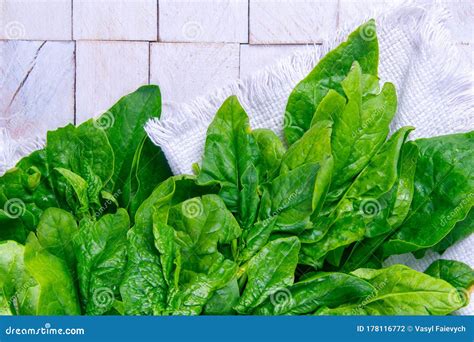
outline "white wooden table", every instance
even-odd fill
[[[309,43],[320,43],[346,22],[369,15],[370,11],[383,9],[389,0],[300,0],[296,1],[256,0],[198,0],[192,1],[146,0],[0,0],[0,128],[5,127],[13,137],[43,134],[47,130],[73,122],[79,123],[105,110],[121,96],[143,84],[152,83],[160,85],[164,101],[187,101],[240,77],[244,77]],[[474,10],[472,1],[441,1],[440,5],[448,8],[454,17],[450,25],[457,43],[472,57]]]

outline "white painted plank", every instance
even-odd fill
[[[248,42],[248,0],[225,0],[221,1],[203,0],[180,0],[176,1],[166,0],[159,0],[159,33],[160,41],[167,42],[240,42],[244,43]]]
[[[74,121],[74,43],[70,42],[16,41],[0,41],[0,127],[6,127],[13,138],[30,137],[43,134],[49,129],[53,129]]]
[[[295,1],[259,0],[250,1],[250,43],[255,44],[295,44],[321,42],[323,38],[335,32],[337,19],[337,0],[299,0]]]
[[[304,51],[309,48],[313,49],[313,44],[309,47],[306,45],[241,45],[240,54],[240,79],[256,73],[260,71],[266,67],[271,66],[283,59],[290,56],[297,51]]]
[[[79,123],[98,115],[112,106],[122,96],[133,91],[140,86],[148,83],[148,43],[143,42],[78,41],[76,55],[77,70],[76,81],[76,121]]]
[[[73,31],[74,39],[83,40],[157,40],[157,0],[74,0],[73,13],[73,18],[74,26]]]
[[[71,0],[58,0],[38,1],[16,0],[2,0],[0,3],[0,39],[46,40],[71,40]]]
[[[161,89],[164,102],[187,102],[200,95],[204,95],[210,91],[238,78],[239,74],[239,44],[203,44],[181,43],[151,43],[150,82],[159,85]]]

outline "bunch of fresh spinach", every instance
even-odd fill
[[[389,82],[380,87],[377,75],[378,47],[376,36],[363,34],[376,28],[371,20],[349,36],[348,40],[326,55],[290,95],[286,110],[285,144],[274,132],[264,129],[251,130],[247,114],[236,97],[229,97],[222,105],[208,129],[202,164],[195,165],[196,175],[171,175],[161,151],[147,139],[142,128],[147,118],[160,116],[161,100],[158,88],[148,85],[123,98],[97,120],[49,132],[46,147],[26,157],[0,179],[0,295],[0,314],[57,314],[198,315],[253,314],[260,315],[305,314],[328,315],[397,315],[448,314],[466,305],[474,282],[474,270],[459,261],[437,260],[423,274],[400,264],[384,268],[381,263],[391,255],[411,252],[420,257],[429,249],[440,252],[473,232],[474,176],[474,132],[407,141],[413,127],[403,127],[388,137],[397,104],[396,88]]]

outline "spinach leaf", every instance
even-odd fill
[[[256,222],[253,226],[248,229],[243,231],[240,245],[241,247],[241,251],[239,257],[239,262],[244,262],[248,260],[260,250],[268,241],[272,232],[273,232],[277,218],[277,215],[264,220]]]
[[[307,163],[275,178],[271,183],[262,185],[263,191],[259,214],[259,221],[269,220],[276,217],[275,230],[291,232],[298,232],[311,225],[310,220],[310,216],[314,211],[317,205],[317,195],[315,185],[320,166],[314,163]]]
[[[222,105],[208,129],[201,170],[198,176],[198,183],[204,185],[218,182],[221,186],[220,195],[230,210],[238,214],[240,221],[244,218],[241,211],[241,191],[245,188],[254,189],[255,170],[259,163],[260,157],[258,145],[250,130],[248,117],[235,96],[231,96]],[[253,190],[249,190],[245,195],[256,196]],[[250,200],[253,204],[257,199]]]
[[[474,203],[473,191],[474,187],[474,177],[471,171],[474,160],[474,132],[423,139],[419,139],[415,141],[419,149],[419,153],[415,177],[415,192],[408,216],[397,232],[383,245],[384,256],[394,255],[431,247],[435,245],[448,235],[456,223],[465,219]]]
[[[165,313],[186,314],[200,314],[204,306],[216,290],[225,287],[236,274],[237,266],[232,260],[226,259],[219,251],[219,246],[223,244],[229,244],[240,236],[241,230],[237,222],[220,197],[216,195],[205,195],[200,198],[192,198],[176,205],[170,207],[165,206],[155,211],[153,228],[155,239],[155,244],[158,249],[165,279],[168,285],[168,295]]]
[[[331,117],[334,123],[331,140],[332,152],[334,159],[334,176],[332,180],[329,196],[329,201],[334,201],[340,198],[343,193],[354,179],[366,166],[384,142],[389,132],[389,125],[396,111],[397,101],[394,84],[386,83],[379,94],[364,94],[364,78],[361,67],[356,61],[347,76],[341,83],[342,88],[347,98],[347,104],[341,112]]]
[[[328,226],[317,227],[324,236],[313,244],[304,243],[301,250],[302,254],[302,263],[316,266],[320,266],[321,260],[328,252],[362,239],[364,235],[371,237],[385,233],[391,229],[386,219],[390,212],[390,200],[392,196],[387,195],[394,186],[397,180],[402,146],[412,128],[407,126],[396,132],[377,153],[366,168],[362,171],[334,210],[334,216]],[[383,174],[380,170],[384,170]]]
[[[2,241],[0,244],[0,315],[21,315],[36,314],[36,302],[38,286],[36,282],[27,271],[24,261],[24,246],[14,241]]]
[[[106,135],[91,119],[76,127],[71,125],[48,132],[46,150],[48,169],[52,170],[56,168],[60,168],[69,170],[75,173],[92,185],[91,175],[98,177],[104,186],[112,177],[114,169],[114,153]],[[67,181],[58,173],[51,173],[52,183],[57,196],[65,199],[68,186]]]
[[[233,278],[226,286],[217,290],[213,295],[207,302],[204,308],[203,313],[206,315],[226,315],[233,314],[236,312],[233,308],[238,302],[240,295],[238,283],[236,278]]]
[[[74,238],[74,245],[77,261],[77,270],[83,305],[86,314],[96,315],[105,313],[111,309],[119,293],[118,289],[123,277],[126,264],[127,252],[126,235],[130,225],[128,214],[124,209],[119,209],[116,214],[108,214],[104,216],[96,222],[84,218],[80,223],[79,231]]]
[[[35,230],[43,210],[50,207],[58,207],[59,205],[53,189],[46,160],[46,151],[43,149],[34,152],[30,155],[24,158],[12,169],[6,172],[0,179],[0,222],[2,222],[0,230],[0,240],[13,240],[24,243],[29,232]]]
[[[376,290],[375,295],[370,295],[358,303],[354,304],[347,304],[334,308],[325,308],[318,310],[317,314],[322,315],[446,315],[460,308],[463,304],[455,288],[445,281],[413,270],[404,265],[396,265],[378,270],[370,269],[359,269],[351,273],[369,282]]]
[[[37,235],[40,245],[50,253],[65,261],[72,275],[75,276],[76,272],[76,259],[73,244],[73,238],[78,230],[76,220],[73,215],[68,212],[58,208],[47,208],[44,212],[40,219],[37,229]]]
[[[432,247],[433,250],[441,254],[445,252],[447,248],[453,245],[457,242],[467,237],[474,232],[474,210],[471,208],[468,215],[463,221],[457,222],[453,229],[438,243]]]
[[[467,305],[469,301],[469,292],[470,288],[474,285],[474,270],[468,265],[459,261],[451,260],[439,259],[434,262],[426,269],[424,273],[436,278],[442,279],[446,281],[459,290],[462,291],[461,296]]]
[[[148,137],[144,137],[137,149],[132,167],[132,171],[128,181],[124,184],[123,193],[121,197],[124,205],[128,210],[131,218],[133,218],[138,208],[145,199],[148,198],[157,185],[168,178],[172,174],[161,149],[154,145]],[[116,192],[122,192],[119,188]]]
[[[161,96],[159,88],[153,85],[141,87],[133,93],[124,97],[98,119],[99,122],[109,122],[105,130],[115,154],[115,168],[109,189],[114,193],[120,192],[119,201],[122,206],[128,208],[132,218],[140,204],[149,196],[158,183],[173,175],[160,148],[154,145],[147,136],[143,127],[150,118],[159,118],[161,114]]]
[[[263,304],[256,309],[254,313],[261,315],[271,315],[308,314],[313,312],[318,308],[322,306],[333,307],[348,303],[357,302],[375,293],[375,288],[365,280],[352,275],[334,272],[335,273],[319,273],[303,280],[287,288],[280,290],[273,294],[270,300],[266,300]]]
[[[146,133],[143,127],[150,118],[161,117],[161,94],[159,88],[154,85],[147,85],[141,87],[134,92],[123,97],[100,117],[96,121],[96,125],[104,130],[114,154],[115,158],[113,173],[107,188],[112,194],[124,189],[125,185],[142,172],[146,173],[156,171],[155,176],[147,179],[153,189],[161,180],[171,175],[169,168],[158,147],[146,143],[145,148],[143,144],[146,139]],[[120,206],[127,207],[134,197],[132,193],[127,196],[120,197]],[[141,166],[134,170],[133,164],[138,149],[138,158]],[[148,196],[144,194],[142,201]],[[133,192],[139,190],[133,188]]]
[[[52,254],[42,247],[34,233],[30,233],[25,244],[24,257],[24,263],[28,272],[35,280],[39,286],[35,291],[36,300],[33,315],[78,315],[81,313],[78,296],[71,273],[66,262]]]
[[[310,126],[313,115],[322,99],[331,88],[342,94],[341,82],[349,71],[354,61],[358,61],[364,74],[377,75],[378,61],[378,42],[375,33],[375,22],[372,20],[358,27],[349,37],[347,41],[342,43],[336,48],[328,53],[319,62],[309,75],[298,84],[291,93],[286,107],[285,116],[286,127],[284,129],[285,137],[290,145],[300,138],[303,134]],[[365,33],[369,31],[371,34],[371,39],[367,39]]]
[[[281,288],[293,285],[294,273],[298,259],[298,255],[300,244],[297,237],[289,237],[274,240],[270,242],[257,253],[248,263],[245,269],[248,276],[248,280],[243,293],[235,310],[240,313],[248,313],[265,301],[268,297]]]
[[[317,216],[324,202],[326,194],[331,183],[331,178],[333,170],[333,158],[331,152],[331,144],[332,122],[327,120],[321,121],[312,126],[303,136],[303,137],[292,145],[284,155],[282,159],[280,173],[283,174],[305,164],[312,163],[317,163],[320,167],[315,182],[315,190],[313,198],[313,210],[311,214]]]
[[[65,197],[69,205],[74,210],[75,214],[79,216],[84,213],[88,212],[89,208],[88,184],[82,177],[75,173],[67,169],[61,168],[54,169],[63,176],[69,186],[74,190],[77,200],[77,202],[70,197]]]
[[[418,148],[416,144],[409,142],[403,146],[399,164],[399,174],[397,182],[394,187],[390,207],[390,211],[387,220],[390,230],[376,237],[363,239],[355,244],[352,249],[343,266],[342,270],[348,272],[364,266],[371,258],[377,258],[379,263],[382,257],[378,251],[380,247],[403,222],[408,213],[413,196],[414,190],[414,176],[416,168],[416,163],[418,155]]]
[[[270,181],[277,176],[282,158],[286,151],[286,149],[282,142],[274,132],[270,130],[266,129],[256,129],[252,131],[252,133],[258,145],[260,152],[261,156],[262,170],[262,177],[263,181]]]
[[[128,258],[125,275],[120,288],[120,292],[124,305],[125,313],[129,315],[146,314],[158,314],[164,312],[166,307],[167,285],[160,261],[160,255],[155,246],[153,231],[153,216],[156,209],[164,205],[175,205],[185,200],[202,194],[215,192],[215,188],[198,186],[194,177],[186,176],[174,176],[161,183],[140,206],[135,216],[135,224],[129,231],[127,235],[128,243]]]

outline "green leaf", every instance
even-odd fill
[[[262,221],[276,217],[275,230],[297,232],[310,226],[310,216],[314,211],[316,207],[317,192],[315,188],[316,184],[317,175],[320,169],[319,164],[307,163],[275,178],[271,183],[263,185],[264,188],[259,213],[259,220]]]
[[[341,83],[342,87],[347,98],[347,103],[341,114],[333,116],[333,131],[331,139],[332,151],[334,159],[334,176],[332,180],[329,197],[333,201],[339,198],[343,192],[353,180],[366,166],[384,142],[389,132],[389,125],[395,113],[397,105],[396,91],[394,85],[390,83],[386,83],[379,94],[364,97],[363,89],[364,89],[362,69],[356,62],[347,76]]]
[[[80,176],[69,170],[61,168],[54,169],[61,174],[65,178],[67,182],[73,189],[76,195],[79,205],[77,208],[74,208],[76,213],[80,214],[85,212],[89,209],[88,186],[87,182]]]
[[[167,306],[164,313],[185,314],[200,314],[204,306],[216,290],[225,287],[236,274],[237,266],[233,261],[224,258],[219,249],[220,245],[229,244],[240,236],[241,230],[237,222],[220,197],[216,195],[205,195],[200,198],[196,197],[170,207],[164,206],[155,211],[154,220],[154,228],[155,244],[158,249],[165,279],[168,285],[168,291]]]
[[[298,238],[294,237],[282,238],[270,242],[264,247],[250,260],[246,269],[248,280],[244,291],[235,310],[242,314],[251,312],[256,307],[262,303],[272,294],[283,287],[289,286],[293,284],[295,270],[298,259],[298,254],[300,246]]]
[[[241,230],[237,222],[218,195],[205,195],[200,198],[193,198],[183,202],[171,208],[169,213],[168,224],[174,228],[176,237],[176,243],[178,244],[182,254],[182,267],[190,270],[207,272],[207,270],[212,264],[212,258],[214,253],[218,253],[217,245],[220,244],[230,243],[241,235]],[[205,258],[209,258],[208,262]]]
[[[159,253],[155,246],[153,231],[153,215],[156,209],[164,205],[175,205],[191,197],[199,196],[203,193],[212,193],[215,189],[207,187],[197,186],[194,177],[182,175],[172,177],[161,183],[140,206],[135,216],[135,225],[128,231],[128,258],[125,276],[120,288],[120,293],[124,303],[125,313],[129,315],[146,314],[146,315],[162,313],[166,309],[167,286],[161,265]]]
[[[303,280],[287,288],[279,290],[272,295],[270,299],[257,308],[254,314],[261,315],[283,315],[306,314],[312,313],[321,306],[336,307],[343,304],[357,302],[375,293],[375,288],[370,284],[364,280],[348,274],[333,272],[335,273],[319,273]]]
[[[415,271],[406,266],[400,265],[396,265],[379,270],[369,269],[359,269],[351,273],[369,282],[376,290],[376,294],[367,297],[359,303],[344,305],[332,309],[326,308],[318,311],[317,314],[322,315],[446,315],[458,309],[463,305],[455,288],[443,280],[437,279],[428,275]]]
[[[91,119],[76,127],[69,125],[57,130],[48,132],[46,149],[48,169],[51,170],[59,168],[68,170],[75,173],[86,180],[88,174],[97,175],[104,186],[111,179],[114,169],[114,153],[106,135]],[[66,198],[67,181],[59,174],[52,174],[51,176],[54,190],[60,198]],[[87,165],[90,169],[83,166]]]
[[[326,229],[326,234],[317,242],[310,244],[304,243],[301,250],[304,257],[303,262],[314,266],[318,265],[320,261],[328,252],[362,239],[365,235],[371,237],[385,233],[391,229],[387,221],[387,217],[389,213],[389,201],[391,196],[385,196],[389,199],[382,198],[394,187],[398,177],[398,167],[402,146],[412,128],[407,126],[396,132],[375,155],[368,165],[359,175],[337,206],[334,212],[335,217],[328,227],[317,227],[323,234]]]
[[[277,218],[278,217],[274,216],[270,218],[262,221],[256,222],[253,226],[243,232],[242,237],[241,248],[242,250],[239,257],[239,261],[244,262],[248,260],[260,250],[267,242],[274,228]]]
[[[157,185],[168,178],[172,174],[165,157],[160,148],[154,145],[148,137],[144,137],[142,142],[137,149],[130,179],[124,186],[124,195],[118,197],[122,199],[123,204],[127,207],[131,217],[133,218],[138,208],[145,199],[148,198]]]
[[[381,255],[375,256],[377,250],[403,222],[408,213],[413,196],[414,190],[414,176],[416,168],[416,163],[418,155],[418,148],[416,144],[409,142],[404,144],[399,163],[399,176],[391,195],[392,196],[387,219],[387,223],[391,229],[387,232],[375,237],[365,239],[356,243],[352,249],[342,269],[347,272],[362,267],[372,258],[381,259]]]
[[[410,211],[406,219],[398,231],[383,246],[384,256],[395,254],[400,254],[430,247],[435,245],[448,235],[457,222],[464,220],[474,203],[473,191],[474,187],[474,177],[471,171],[474,164],[474,132],[464,133],[417,140],[415,142],[419,148],[419,153],[415,177],[415,191]]]
[[[320,102],[330,89],[334,89],[342,95],[342,91],[341,82],[349,71],[354,61],[358,61],[364,74],[377,75],[378,61],[378,42],[375,33],[375,22],[372,20],[361,26],[349,36],[347,41],[342,43],[338,47],[326,54],[324,58],[320,60],[317,66],[311,71],[309,75],[298,84],[291,93],[286,107],[285,118],[286,126],[284,130],[287,141],[291,144],[298,140],[309,127],[315,112]]]
[[[439,259],[434,262],[426,269],[424,273],[436,278],[442,279],[449,283],[460,292],[460,296],[465,302],[466,306],[469,302],[469,293],[470,289],[474,284],[474,270],[468,265],[460,261]]]
[[[287,172],[305,164],[312,163],[317,163],[320,167],[315,182],[315,190],[313,200],[314,209],[311,215],[317,215],[324,202],[328,190],[331,183],[331,179],[334,165],[331,148],[332,121],[327,120],[318,122],[314,125],[303,135],[301,139],[294,143],[283,156],[281,164],[281,175]]]
[[[244,172],[241,178],[242,184],[242,188],[240,192],[240,220],[244,229],[248,228],[254,223],[256,218],[260,200],[258,189],[258,178],[259,178],[257,170],[252,163]]]
[[[203,158],[201,171],[198,176],[198,183],[201,184],[219,183],[222,188],[220,195],[224,200],[229,209],[234,212],[238,212],[240,200],[240,192],[245,185],[243,183],[246,179],[242,177],[246,171],[250,166],[256,167],[259,161],[259,149],[254,137],[251,133],[249,123],[248,117],[235,96],[231,96],[222,105],[208,129]]]
[[[76,259],[73,244],[73,237],[77,232],[78,229],[76,219],[68,212],[58,208],[47,208],[44,212],[40,219],[37,229],[37,236],[40,243],[48,252],[65,261],[73,277],[76,273]]]
[[[233,308],[238,302],[240,295],[237,279],[233,278],[225,287],[217,290],[207,302],[203,310],[203,314],[208,315],[228,315],[236,313]]]
[[[256,129],[252,131],[252,135],[254,136],[259,148],[261,156],[262,168],[262,173],[263,181],[269,181],[273,179],[278,173],[283,155],[285,154],[286,150],[282,142],[274,132],[268,129]]]
[[[86,314],[93,315],[99,315],[105,313],[111,309],[114,303],[114,300],[119,293],[118,289],[123,277],[127,259],[127,244],[126,235],[130,225],[128,214],[124,209],[119,209],[116,214],[108,214],[102,217],[99,221],[95,222],[85,219],[81,221],[79,230],[74,239],[74,247],[78,263],[77,270],[83,305],[85,309]]]
[[[0,222],[2,222],[0,230],[0,240],[13,240],[24,243],[29,232],[35,230],[43,210],[49,207],[55,207],[59,206],[58,202],[53,189],[46,160],[46,154],[45,150],[38,150],[28,156],[23,158],[14,168],[6,172],[0,179]]]
[[[150,173],[155,171],[155,177],[148,180],[153,188],[162,180],[171,175],[169,168],[158,147],[150,145],[143,146],[144,140],[148,140],[144,128],[147,121],[151,118],[159,118],[161,114],[161,94],[158,86],[152,85],[147,85],[139,88],[134,92],[123,97],[96,120],[96,126],[101,127],[107,136],[115,156],[115,162],[111,179],[107,188],[112,194],[120,190],[124,191],[125,184],[136,177],[139,181],[143,181],[141,173]],[[132,165],[137,150],[140,150],[139,157],[139,167],[133,171]],[[126,197],[121,199],[121,206],[127,207],[132,198]],[[143,194],[142,201],[146,198],[148,194]],[[141,184],[139,189],[147,184]],[[133,188],[134,192],[139,191]],[[142,189],[146,193],[148,190]]]
[[[2,241],[0,244],[0,315],[27,315],[36,314],[37,297],[36,295],[38,288],[37,283],[27,271],[24,262],[24,246],[14,241]]]
[[[433,250],[441,254],[445,252],[447,248],[453,245],[457,242],[471,235],[474,231],[474,210],[471,208],[468,215],[463,221],[457,222],[453,229],[438,243],[432,247]]]
[[[36,293],[37,299],[34,315],[79,315],[81,312],[77,292],[74,283],[72,275],[69,270],[67,263],[63,260],[50,253],[41,246],[35,234],[30,232],[26,242],[24,254],[24,262],[28,272],[35,279],[39,286]]]

